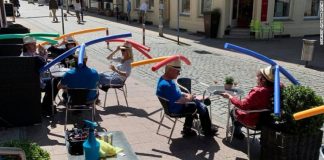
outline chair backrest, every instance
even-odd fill
[[[165,114],[170,115],[169,109],[168,108],[169,104],[169,100],[166,99],[158,96],[158,98],[163,108]]]
[[[189,78],[179,78],[177,79],[177,83],[179,86],[181,91],[187,93],[191,93],[191,79]]]
[[[88,103],[87,99],[89,94],[92,89],[76,88],[69,88],[68,90],[67,88],[68,104],[73,105],[86,105]]]

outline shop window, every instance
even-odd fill
[[[147,2],[149,6],[148,10],[154,10],[154,0],[146,0],[146,2]],[[136,4],[135,4],[137,9],[139,9],[141,4],[141,2],[145,2],[142,0],[136,0]]]
[[[304,15],[306,17],[319,17],[319,0],[306,0],[305,10]]]
[[[182,0],[181,3],[181,14],[188,15],[190,14],[190,0]]]
[[[203,16],[203,13],[206,12],[211,11],[211,7],[212,5],[211,6],[212,0],[199,0],[199,14],[197,15],[202,16]]]
[[[275,0],[274,14],[274,18],[280,19],[281,18],[287,18],[289,17],[291,2],[290,0]]]

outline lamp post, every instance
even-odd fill
[[[159,36],[162,37],[163,37],[163,15],[164,5],[163,0],[160,0],[159,15],[159,21],[160,19],[159,24]]]
[[[179,23],[180,9],[179,0],[177,2],[178,7],[177,5],[178,8],[177,11],[177,43],[179,46]]]

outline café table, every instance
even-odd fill
[[[114,156],[105,158],[108,160],[138,160],[137,156],[136,155],[132,149],[130,144],[128,142],[123,132],[121,131],[108,131],[108,135],[110,133],[112,133],[112,145],[115,147],[119,147],[123,149],[123,151]],[[68,160],[84,160],[84,155],[80,155],[76,156],[74,155],[70,155],[68,152]],[[66,143],[67,147],[68,149],[68,143]],[[100,134],[101,134],[101,132],[97,133]]]
[[[205,90],[203,96],[208,96],[208,93],[210,97],[213,96],[220,96],[221,93],[225,93],[226,92],[234,96],[237,96],[241,98],[244,93],[244,91],[236,87],[230,89],[226,89],[225,90],[224,85],[216,85],[212,86],[208,86]],[[228,112],[227,116],[226,131],[226,138],[228,137],[229,129],[230,115],[231,103],[229,99],[228,102],[227,108]],[[210,116],[211,120],[212,118],[210,114]],[[211,113],[211,111],[209,112]]]
[[[54,91],[54,87],[57,87],[55,86],[54,85],[54,80],[57,79],[61,79],[64,75],[66,72],[70,70],[70,68],[65,68],[59,65],[56,65],[52,67],[49,72],[50,72],[52,78],[51,80],[52,94],[52,98],[53,104],[58,104],[55,102]]]

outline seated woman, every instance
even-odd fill
[[[131,71],[131,64],[133,61],[132,47],[131,44],[127,43],[125,43],[121,46],[118,46],[116,50],[111,53],[107,58],[108,60],[112,60],[119,63],[116,67],[114,65],[110,65],[109,68],[114,72],[110,73],[102,73],[98,76],[100,76],[99,84],[103,86],[118,85],[122,85],[129,75],[130,75]],[[113,58],[114,54],[121,49],[122,57]]]
[[[253,87],[247,96],[242,100],[238,97],[233,96],[228,93],[224,93],[220,94],[225,98],[228,98],[235,107],[239,109],[231,112],[232,119],[234,122],[235,129],[233,134],[234,138],[240,139],[240,140],[244,139],[244,135],[241,131],[242,124],[248,126],[255,127],[259,119],[260,113],[248,113],[247,110],[252,110],[269,109],[272,105],[272,101],[274,90],[274,81],[273,70],[271,66],[260,69],[257,73],[256,78],[257,82],[257,86]]]

